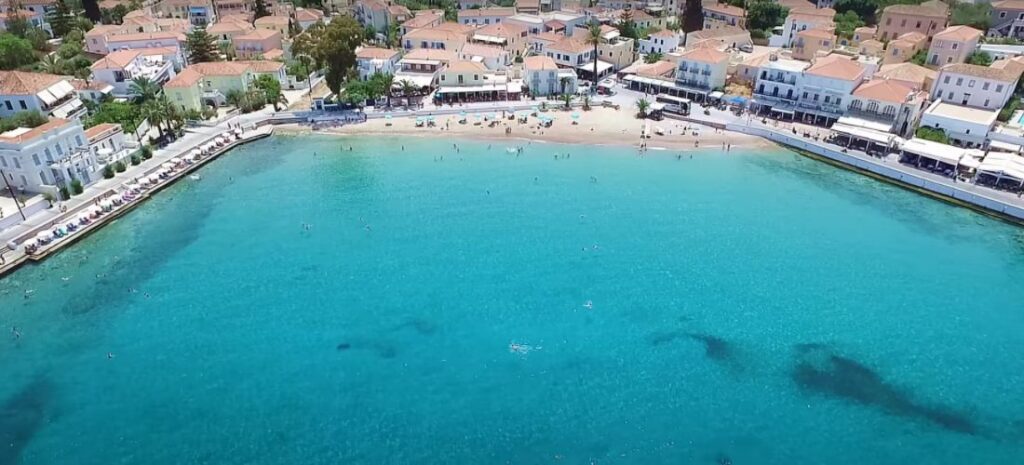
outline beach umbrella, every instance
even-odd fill
[[[489,118],[493,120],[497,119],[497,115],[496,112],[492,112],[491,114],[490,112]]]
[[[460,111],[459,116],[465,118],[467,116],[467,112],[464,110],[462,111]]]
[[[429,115],[425,118],[427,118],[427,121],[431,121],[431,122],[435,121],[435,116],[433,115]]]
[[[384,118],[387,120],[391,120],[392,118],[392,114],[388,113],[386,113]]]
[[[580,113],[575,111],[571,113],[571,118],[574,120],[578,120],[580,117]]]

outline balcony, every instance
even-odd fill
[[[778,74],[774,75],[770,74],[765,74],[758,78],[761,80],[789,85],[795,85],[796,81],[795,76],[789,76],[782,74]]]

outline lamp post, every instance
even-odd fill
[[[6,173],[0,168],[0,178],[3,178],[5,185],[11,196],[14,201],[20,215],[24,221],[27,219],[22,209],[21,204],[18,200],[16,194],[8,181]]]

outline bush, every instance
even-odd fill
[[[59,188],[60,199],[62,200],[66,200],[70,199],[71,196],[67,188],[68,187],[63,186]]]
[[[71,182],[71,191],[72,195],[78,195],[83,193],[84,189],[82,185],[80,180],[76,179]]]
[[[113,167],[109,164],[104,167],[103,172],[103,177],[106,179],[110,179],[114,177],[115,173]]]
[[[1020,99],[1016,96],[1012,96],[1011,98],[1004,107],[998,114],[997,119],[1002,122],[1008,122],[1018,108],[1020,103]]]
[[[126,171],[126,167],[124,163],[121,161],[117,161],[119,162],[114,163],[113,168],[117,173],[121,173],[125,171]]]
[[[48,203],[51,208],[53,203],[56,199],[52,193],[46,192],[47,193],[43,193],[43,197]]]
[[[140,152],[141,158],[143,160],[147,160],[151,158],[153,154],[153,152],[151,146],[147,144],[148,145],[143,145]]]
[[[139,165],[142,161],[140,156],[138,155],[132,155],[130,159],[130,163],[134,166]]]
[[[942,129],[925,126],[923,126],[916,129],[915,136],[919,138],[944,144],[949,144],[948,137]]]

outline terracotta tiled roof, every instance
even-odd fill
[[[548,45],[547,50],[554,50],[571,53],[582,53],[594,48],[583,41],[569,37],[566,37],[556,42]]]
[[[458,17],[472,17],[495,16],[511,16],[515,14],[515,9],[510,7],[491,7],[489,8],[485,8],[462,10],[458,11]]]
[[[110,53],[90,66],[91,70],[114,69],[123,69],[136,59],[141,53],[137,50],[121,50]]]
[[[263,61],[272,61],[282,59],[284,56],[284,52],[282,49],[274,48],[270,50],[263,53],[262,55],[264,59]]]
[[[258,28],[245,34],[233,37],[236,40],[255,40],[259,41],[274,37],[275,36],[280,37],[280,32],[276,30]]]
[[[719,13],[725,15],[739,17],[743,17],[746,13],[744,9],[732,5],[715,3],[713,4],[707,4],[703,5],[703,10]]]
[[[909,96],[917,92],[910,84],[903,81],[875,78],[862,84],[855,89],[853,95],[857,97],[880,101],[895,103],[902,103],[906,101]]]
[[[1007,59],[1001,59],[996,61],[991,64],[991,68],[1001,69],[1007,72],[1009,76],[1015,79],[1019,78],[1024,70],[1024,58],[1018,57]]]
[[[809,29],[796,33],[800,37],[805,37],[817,39],[834,39],[835,37],[833,32],[823,29],[819,29]]]
[[[982,31],[970,27],[968,26],[958,25],[956,26],[951,26],[933,36],[933,38],[938,39],[965,42],[978,39],[982,36]]]
[[[66,80],[66,78],[61,76],[49,74],[17,71],[0,71],[0,95],[34,95],[39,92],[48,88],[59,81]]]
[[[895,14],[930,17],[938,17],[945,18],[948,12],[948,8],[936,4],[942,2],[927,2],[919,5],[902,4],[889,6],[883,10],[883,14]]]
[[[650,37],[671,38],[675,38],[679,36],[675,32],[667,30],[660,30],[650,35]]]
[[[295,15],[296,20],[302,22],[315,22],[323,19],[324,15],[320,10],[314,9],[300,8],[296,10]]]
[[[175,39],[183,43],[186,39],[184,35],[178,32],[164,31],[160,32],[123,34],[110,36],[107,40],[111,42],[140,41],[151,40],[158,40]]]
[[[202,75],[198,72],[190,67],[183,70],[170,80],[164,84],[164,88],[181,88],[193,86],[202,79]]]
[[[733,26],[723,26],[715,29],[706,29],[690,32],[688,40],[704,40],[723,37],[746,34],[749,35],[749,32],[741,28]]]
[[[113,86],[105,82],[96,80],[88,81],[81,79],[70,79],[69,82],[76,90],[81,91],[109,92],[113,90]]]
[[[465,44],[460,52],[462,56],[478,56],[488,58],[494,58],[499,57],[506,53],[504,49],[500,47],[473,43]]]
[[[421,48],[419,49],[415,49],[405,54],[402,59],[419,60],[434,60],[446,62],[456,61],[457,57],[454,52],[448,50],[436,49],[429,49]]]
[[[413,29],[425,27],[428,27],[442,19],[443,21],[443,16],[432,12],[418,14],[414,17],[402,23],[402,26],[408,29]]]
[[[487,68],[481,63],[470,61],[457,61],[450,64],[447,71],[462,72],[482,72],[487,71]]]
[[[219,35],[250,31],[255,29],[253,25],[245,21],[231,20],[225,20],[223,19],[211,25],[206,28],[206,32],[213,35]]]
[[[671,75],[676,68],[676,64],[669,61],[660,60],[655,63],[647,64],[636,71],[638,75],[650,77],[666,77]]]
[[[566,37],[564,34],[556,33],[548,31],[550,32],[545,32],[531,36],[532,39],[537,39],[546,41],[555,42],[561,40]]]
[[[933,81],[937,76],[937,72],[921,66],[909,62],[907,63],[902,63],[886,65],[882,66],[875,76],[889,79],[915,83],[922,88],[925,82],[929,80]]]
[[[863,65],[857,62],[838,55],[828,55],[817,60],[809,67],[805,71],[806,74],[850,81],[860,80],[863,76],[865,72]]]
[[[928,40],[928,38],[925,34],[918,32],[914,31],[903,34],[898,37],[898,40],[914,43]]]
[[[5,21],[9,18],[15,17],[28,18],[32,17],[37,14],[29,10],[20,9],[20,10],[0,12],[0,21]]]
[[[680,55],[683,59],[705,63],[719,63],[729,59],[729,54],[717,50],[712,48],[697,48],[697,49],[686,51]]]
[[[363,47],[357,50],[356,55],[357,59],[389,59],[399,54],[397,50],[374,47]]]
[[[274,73],[280,71],[285,66],[284,63],[278,61],[264,60],[240,60],[235,62],[238,63],[249,65],[254,73]]]
[[[1007,0],[1003,1],[992,2],[991,5],[993,9],[1002,10],[1024,10],[1024,1],[1020,0]]]
[[[422,28],[409,31],[402,39],[423,40],[437,40],[444,41],[462,38],[466,38],[463,34],[436,28]]]
[[[1019,77],[1019,73],[1015,73],[1012,69],[1004,69],[994,66],[983,66],[964,63],[955,63],[943,66],[940,70],[940,74],[948,73],[952,73],[1007,82],[1015,81]]]
[[[282,16],[276,16],[273,15],[269,16],[265,16],[257,19],[253,22],[257,26],[286,26],[289,24],[290,18]]]
[[[107,133],[121,131],[122,129],[121,124],[111,123],[102,123],[84,130],[87,139],[91,142],[99,138],[107,135]]]
[[[531,56],[524,59],[524,68],[528,70],[557,70],[557,65],[551,57],[537,55],[539,56]]]
[[[805,22],[812,21],[819,21],[823,20],[832,21],[836,13],[832,8],[816,8],[810,5],[807,7],[791,9],[788,16]]]
[[[513,37],[521,37],[522,33],[526,32],[526,28],[516,24],[497,23],[485,26],[475,31],[473,35],[485,35],[508,38]]]
[[[18,144],[38,138],[48,132],[63,127],[71,122],[65,119],[51,118],[48,122],[24,132],[19,132],[9,131],[0,135],[0,140],[5,142]]]
[[[241,76],[247,71],[251,70],[251,66],[244,62],[207,62],[190,65],[187,69],[191,69],[199,73],[203,76]]]

